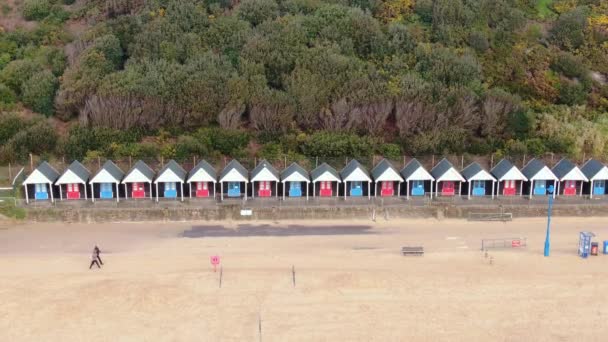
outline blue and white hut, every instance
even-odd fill
[[[548,188],[551,186],[555,187],[555,183],[559,180],[552,171],[541,161],[537,159],[532,159],[522,168],[522,172],[529,181],[529,198],[531,199],[533,195],[536,196],[546,196]],[[555,189],[552,194],[553,198],[555,198],[556,192]]]
[[[183,201],[183,192],[184,184],[187,173],[175,160],[170,160],[158,173],[156,178],[154,181],[156,188],[156,201],[159,202],[159,184],[160,184],[164,198],[177,199],[178,195],[181,197],[181,201]]]
[[[309,196],[308,191],[308,185],[310,182],[310,178],[308,172],[302,167],[298,164],[294,162],[288,167],[281,172],[281,182],[283,186],[283,200],[285,200],[286,190],[288,188],[289,197],[302,197],[302,188],[304,187],[307,201]]]
[[[99,199],[111,199],[116,198],[116,201],[119,202],[119,186],[124,176],[124,172],[114,163],[110,160],[107,160],[102,167],[90,180],[91,196],[92,201],[94,202],[96,192],[99,193]]]
[[[226,166],[222,171],[219,179],[221,190],[221,199],[223,202],[224,196],[224,183],[227,183],[227,196],[231,198],[241,197],[244,193],[244,199],[247,200],[247,185],[249,181],[248,172],[236,159],[232,159]],[[244,192],[241,191],[242,187],[240,186],[244,183]]]
[[[608,167],[599,161],[595,159],[590,159],[582,166],[581,170],[590,182],[589,190],[590,198],[593,198],[593,196],[602,196],[606,194],[606,183],[608,180]]]
[[[488,183],[491,183],[491,198],[494,199],[494,191],[496,179],[487,171],[483,168],[477,162],[473,162],[461,171],[461,173],[467,181],[468,195],[468,199],[470,199],[471,195],[476,196],[486,196],[488,192]]]
[[[367,192],[368,199],[371,199],[371,179],[368,170],[356,160],[352,159],[342,170],[340,173],[341,178],[344,183],[344,197],[346,200],[347,194],[351,197],[362,197]],[[365,191],[363,186],[363,182],[367,182],[367,191]]]
[[[405,181],[406,185],[406,198],[409,199],[409,196],[424,196],[428,187],[431,199],[433,196],[433,183],[435,180],[433,177],[423,166],[417,159],[413,159],[399,172]]]
[[[36,201],[43,200],[50,200],[54,203],[54,184],[60,174],[49,164],[45,161],[44,161],[38,165],[38,167],[24,180],[23,184],[25,191],[26,203],[29,203],[30,189],[29,185],[33,185],[33,196]]]

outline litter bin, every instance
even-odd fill
[[[608,254],[608,240],[604,240],[606,241],[603,241],[603,254]]]
[[[590,254],[596,256],[598,255],[598,252],[599,246],[597,242],[592,242],[591,245],[591,249]]]

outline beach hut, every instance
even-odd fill
[[[589,179],[590,183],[589,190],[590,198],[593,198],[594,195],[599,196],[605,195],[606,191],[606,183],[608,179],[608,168],[602,163],[594,159],[590,159],[582,166],[581,170],[585,176]]]
[[[462,176],[447,159],[443,158],[431,171],[431,175],[435,178],[435,195],[438,196],[440,192],[441,196],[453,196],[456,194],[455,189],[455,184],[458,183],[459,188],[458,195],[461,195],[462,186],[462,182],[465,182],[465,180]],[[438,191],[441,187],[441,192]]]
[[[517,192],[518,187],[520,196],[523,195],[523,184],[528,180],[519,169],[506,159],[502,159],[497,165],[492,168],[490,172],[498,181],[497,189],[496,193],[505,196],[515,196]],[[501,183],[502,185],[502,193],[501,190]]]
[[[529,191],[529,197],[536,196],[543,196],[547,195],[547,189],[554,183],[558,181],[557,177],[553,173],[543,162],[537,159],[532,159],[521,170],[525,177],[528,179],[530,188]],[[553,191],[552,197],[555,198],[555,191]]]
[[[340,175],[344,184],[344,198],[346,199],[347,193],[351,197],[362,197],[365,191],[362,183],[367,182],[367,191],[368,199],[371,199],[371,179],[369,173],[366,168],[361,165],[357,160],[353,159],[341,170]]]
[[[81,199],[83,191],[84,193],[84,198],[88,199],[87,183],[91,174],[79,161],[73,161],[55,183],[59,187],[60,199],[63,200],[63,189],[62,185],[65,185],[66,189],[66,194],[65,198],[69,200]]]
[[[159,183],[162,188],[163,197],[166,198],[177,199],[179,193],[182,202],[183,200],[183,187],[187,173],[175,160],[170,160],[158,173],[156,178],[154,181],[156,188],[156,201],[159,202]]]
[[[422,165],[417,159],[413,159],[399,172],[405,181],[406,185],[406,196],[408,200],[410,196],[425,196],[427,184],[431,199],[433,195],[433,183],[435,179],[433,177]]]
[[[375,184],[375,189],[374,194],[376,198],[379,191],[382,197],[395,195],[395,183],[397,186],[397,191],[396,193],[398,197],[400,193],[400,185],[403,180],[399,173],[388,160],[382,159],[372,170],[372,176],[374,180]],[[380,190],[377,188],[380,187]]]
[[[248,176],[248,172],[236,159],[232,159],[226,166],[222,171],[219,179],[221,190],[221,200],[225,199],[224,198],[224,183],[227,183],[227,196],[232,198],[241,196],[241,184],[244,184],[244,199],[247,200],[247,184],[249,181]]]
[[[28,185],[33,185],[33,194],[35,200],[46,200],[50,199],[54,203],[54,185],[53,185],[60,175],[52,166],[45,161],[44,161],[38,165],[38,167],[24,180],[23,184],[25,191],[26,203],[29,203],[29,192]]]
[[[319,183],[319,197],[329,197],[333,196],[333,184],[336,183],[335,190],[336,188],[336,196],[338,196],[338,185],[341,181],[340,177],[337,171],[332,167],[325,163],[323,163],[310,172],[313,185],[313,197],[315,197],[316,189],[316,184]]]
[[[257,184],[257,195],[260,197],[272,197],[272,190],[273,184],[275,189],[275,194],[278,198],[278,192],[279,174],[277,170],[270,163],[265,160],[261,160],[255,168],[251,172],[252,194],[252,198],[256,197],[255,196],[256,190],[256,182]]]
[[[286,188],[290,189],[288,190],[289,197],[302,197],[302,188],[304,185],[306,196],[307,201],[308,199],[308,185],[310,182],[310,178],[308,172],[302,167],[296,163],[292,163],[291,165],[282,171],[280,175],[281,181],[283,185],[283,199],[285,199]]]
[[[153,198],[152,187],[152,183],[155,173],[149,166],[139,159],[122,180],[125,188],[125,198],[129,198],[130,193],[131,198],[137,199],[146,198],[146,191],[148,191],[150,200]],[[129,184],[131,190],[129,193]]]
[[[111,199],[116,198],[116,201],[119,202],[119,185],[124,176],[124,172],[115,164],[111,160],[107,160],[99,171],[94,175],[90,181],[91,194],[91,198],[94,203],[95,199],[96,187],[98,187],[99,199]]]
[[[473,162],[461,171],[462,177],[463,175],[467,182],[468,193],[468,197],[470,200],[471,195],[476,196],[486,196],[488,191],[488,183],[491,183],[491,198],[494,199],[494,191],[496,179],[477,162]]]
[[[566,159],[562,159],[553,167],[552,171],[558,179],[556,191],[557,195],[574,196],[577,194],[577,189],[579,189],[579,195],[582,196],[583,188],[583,184],[589,180],[580,169],[572,162]]]
[[[189,194],[191,199],[194,192],[196,198],[205,198],[210,197],[211,193],[210,189],[213,190],[213,196],[215,199],[215,184],[217,181],[217,177],[216,172],[214,167],[204,160],[201,160],[189,173],[187,182],[189,185]],[[194,184],[195,191],[192,190],[193,184]]]

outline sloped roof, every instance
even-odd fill
[[[138,171],[151,182],[154,178],[155,172],[145,163],[142,160],[138,160],[132,168],[127,173],[124,178],[130,177],[128,176],[133,172],[137,170]]]
[[[240,174],[243,178],[248,179],[248,172],[236,159],[232,159],[226,166],[222,171],[220,175],[220,182],[230,171],[234,170]]]
[[[202,160],[189,172],[188,177],[188,181],[190,181],[193,176],[200,170],[202,170],[215,180],[217,179],[217,175],[214,167],[206,161]]]
[[[386,173],[391,170],[399,177],[396,179],[391,179],[394,181],[403,181],[399,175],[399,173],[388,160],[384,159],[382,159],[372,170],[372,175],[375,181],[379,179]]]
[[[595,178],[602,170],[607,168],[604,164],[599,161],[595,159],[590,159],[582,166],[581,170],[586,177],[591,180]]]
[[[490,172],[498,179],[502,179],[502,177],[508,173],[514,166],[510,161],[506,159],[502,159],[501,161],[492,168]]]
[[[39,164],[35,170],[45,178],[47,183],[53,183],[57,180],[59,176],[59,172],[58,172],[49,164],[45,160]],[[34,173],[33,171],[25,180],[23,183],[26,184],[34,184],[39,182],[35,181],[32,177]]]
[[[285,180],[286,179],[290,176],[297,173],[301,175],[303,177],[309,182],[310,181],[310,177],[308,172],[302,167],[298,164],[294,162],[288,167],[281,172],[280,176],[281,180]]]
[[[252,181],[256,180],[257,181],[256,177],[258,177],[263,170],[268,170],[274,178],[275,179],[262,179],[265,181],[275,180],[278,181],[279,179],[279,173],[275,167],[270,163],[264,159],[263,158],[251,172],[251,179]]]
[[[334,177],[340,182],[340,177],[337,171],[332,167],[326,163],[323,163],[316,168],[314,169],[310,172],[311,178],[314,181],[324,174],[325,173],[329,173]]]
[[[493,176],[483,168],[482,168],[480,164],[474,161],[461,171],[461,173],[465,178],[465,179],[469,180],[477,178],[476,180],[495,180]]]
[[[361,179],[356,179],[356,181],[371,181],[371,179],[369,173],[365,167],[356,160],[354,159],[353,159],[341,170],[340,175],[344,181],[348,178],[358,170],[361,172],[364,177]]]
[[[445,158],[443,158],[436,166],[432,168],[431,173],[431,174],[436,180],[439,179],[445,174],[452,169],[457,172],[453,165]]]
[[[424,171],[424,173],[428,174],[431,180],[434,180],[433,176],[426,170],[418,160],[414,158],[400,171],[401,176],[406,180],[408,180],[420,169]]]
[[[91,178],[91,182],[94,182],[95,178],[102,172],[104,171],[104,170],[118,182],[120,182],[124,176],[124,172],[112,161],[111,160],[107,160],[103,165],[101,169]]]
[[[163,176],[163,174],[169,170],[175,174],[178,178],[182,180],[182,182],[184,181],[187,173],[186,172],[176,161],[172,159],[159,171],[157,175],[157,179]]]
[[[550,179],[554,180],[558,178],[553,174],[543,162],[537,159],[532,159],[521,169],[522,173],[530,180],[537,179],[535,176],[541,172],[545,167],[548,173],[545,179]]]
[[[64,176],[70,172],[75,175],[78,179],[85,183],[89,180],[90,174],[90,173],[79,161],[75,160],[68,167],[59,178],[56,183],[65,183],[62,178],[64,178]],[[71,181],[67,181],[65,182],[71,183]]]

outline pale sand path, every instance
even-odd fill
[[[575,256],[579,230],[594,230],[599,240],[608,239],[608,220],[601,218],[554,218],[552,256],[544,259],[542,251],[546,221],[542,219],[521,219],[508,223],[472,223],[464,221],[396,220],[388,222],[355,221],[307,222],[308,226],[326,226],[323,231],[315,228],[285,229],[287,223],[270,223],[264,228],[241,229],[242,234],[270,233],[315,234],[343,229],[344,235],[243,236],[217,237],[223,233],[218,223],[189,223],[61,225],[57,224],[0,226],[0,341],[259,341],[257,317],[261,316],[263,341],[597,341],[608,339],[608,255],[583,260]],[[495,261],[492,266],[479,250],[481,237],[509,237],[528,236],[528,249],[489,252]],[[94,243],[101,245],[105,267],[101,270],[88,271],[90,251]],[[428,254],[421,258],[400,256],[400,247],[408,244],[424,244]],[[218,274],[210,269],[209,256],[216,253],[222,255],[223,285],[218,289]],[[292,286],[291,265],[296,267],[297,287]],[[183,231],[190,235],[212,235],[216,237],[184,238]]]

